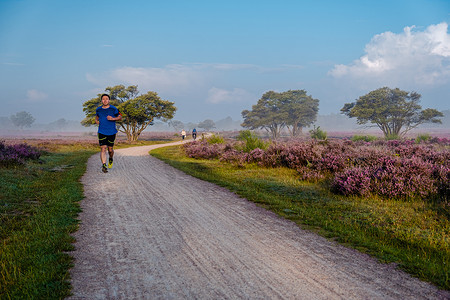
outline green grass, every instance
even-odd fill
[[[96,152],[92,151],[78,151],[62,153],[46,153],[41,158],[41,163],[30,161],[27,165],[8,168],[0,168],[0,229],[0,299],[61,299],[68,295],[70,290],[69,275],[68,271],[72,263],[72,258],[65,252],[73,250],[71,233],[77,230],[77,223],[76,219],[79,209],[78,201],[83,198],[82,186],[79,179],[85,171],[87,159]]]
[[[235,166],[214,160],[205,160],[186,158],[179,146],[154,149],[152,155],[191,175],[220,185],[282,216],[295,222],[302,227],[371,255],[386,263],[396,263],[399,267],[413,275],[444,289],[450,289],[449,271],[450,255],[450,224],[447,211],[441,204],[429,204],[423,201],[395,201],[377,198],[346,197],[333,194],[329,191],[326,182],[318,183],[310,183],[298,180],[295,170],[284,168],[263,168],[255,165]]]
[[[39,161],[29,162],[25,165],[6,168],[0,168],[0,299],[62,299],[70,294],[70,285],[69,270],[73,262],[69,252],[73,249],[73,239],[70,234],[76,231],[78,227],[77,215],[80,211],[79,202],[83,197],[83,188],[79,180],[85,172],[87,159],[100,150],[96,142],[72,142],[43,141],[35,140],[28,144],[46,150]],[[162,141],[143,141],[130,144],[121,142],[116,148],[156,144]]]
[[[74,241],[70,234],[76,231],[78,227],[77,215],[80,211],[79,202],[83,197],[83,188],[79,180],[86,170],[86,163],[89,157],[100,150],[97,142],[64,142],[35,140],[28,143],[33,146],[45,150],[39,161],[29,162],[25,165],[6,168],[0,168],[0,299],[62,299],[70,294],[70,283],[69,270],[72,266],[73,260],[70,254]],[[122,148],[164,143],[168,141],[139,141],[130,144],[125,142],[119,143],[115,148]]]

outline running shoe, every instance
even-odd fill
[[[113,159],[111,158],[109,158],[108,168],[112,168],[113,164]]]
[[[105,165],[104,163],[102,166],[102,172],[107,173],[108,172],[107,167],[106,163]]]

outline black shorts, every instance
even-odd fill
[[[116,139],[116,134],[112,135],[104,135],[100,133],[98,133],[99,145],[102,146],[104,145],[112,147],[113,145],[114,147],[115,137]]]

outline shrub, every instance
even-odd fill
[[[432,173],[432,177],[436,180],[436,184],[438,192],[438,194],[442,196],[445,201],[448,201],[450,197],[450,166],[436,165],[433,168]]]
[[[355,135],[350,139],[355,142],[356,141],[360,141],[371,142],[377,140],[377,138],[376,136],[366,135]]]
[[[355,167],[355,168],[348,169],[336,175],[332,183],[332,190],[339,193],[346,195],[367,195],[370,191],[371,172],[370,168]]]
[[[396,140],[400,140],[400,136],[396,134],[387,134],[389,135],[385,135],[385,139],[388,141]]]
[[[386,157],[380,161],[381,166],[373,172],[372,183],[371,188],[372,192],[386,197],[395,198],[422,197],[426,197],[437,192],[435,181],[431,176],[432,168],[431,164],[417,157],[404,159]]]
[[[263,141],[254,133],[249,130],[242,130],[244,131],[240,131],[237,140],[244,142],[244,144],[239,146],[238,145],[238,150],[242,150],[244,152],[248,153],[257,148],[264,150],[268,147],[269,143],[267,143]]]
[[[385,197],[404,199],[419,197],[424,199],[437,196],[442,200],[448,199],[450,192],[450,152],[448,148],[448,141],[440,141],[442,144],[416,144],[410,140],[377,140],[371,143],[363,141],[352,142],[332,139],[326,142],[311,140],[302,142],[298,141],[291,141],[284,143],[273,143],[266,149],[256,148],[248,152],[243,152],[235,143],[221,144],[210,144],[205,141],[185,144],[186,153],[191,157],[202,158],[218,158],[222,161],[236,164],[242,166],[246,163],[254,163],[266,167],[285,167],[296,170],[302,180],[315,181],[329,178],[333,191],[347,195],[360,195],[375,194]]]
[[[325,140],[327,139],[327,135],[326,131],[321,130],[319,125],[317,128],[314,124],[314,129],[313,129],[309,131],[311,138],[315,139],[316,140]]]
[[[386,156],[378,160],[378,165],[366,167],[353,167],[337,173],[332,183],[333,190],[346,195],[364,195],[371,193],[390,198],[398,198],[427,197],[438,193],[438,188],[446,190],[445,183],[441,183],[439,178],[445,179],[448,176],[445,169],[433,168],[432,164],[417,157],[409,158],[390,157]]]
[[[221,144],[225,143],[225,141],[223,137],[219,135],[212,134],[211,136],[206,139],[209,144]]]
[[[426,134],[420,134],[416,137],[415,142],[419,144],[419,143],[424,142],[430,141],[431,137],[430,135],[425,133]]]
[[[0,141],[0,166],[7,166],[24,164],[26,160],[36,160],[40,158],[41,153],[38,149],[28,145],[24,143],[11,145],[5,145],[4,141]]]
[[[218,158],[222,151],[221,152],[220,145],[222,144],[209,144],[208,142],[202,141],[195,141],[193,142],[184,144],[184,148],[186,155],[187,155],[192,158],[204,158],[209,159]]]

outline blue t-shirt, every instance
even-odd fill
[[[120,114],[118,109],[114,106],[110,104],[109,108],[104,109],[102,106],[97,107],[96,111],[96,115],[99,117],[99,121],[98,132],[104,135],[113,135],[117,133],[116,125],[116,121],[111,121],[107,119],[108,114],[109,115],[115,117],[116,117]]]

